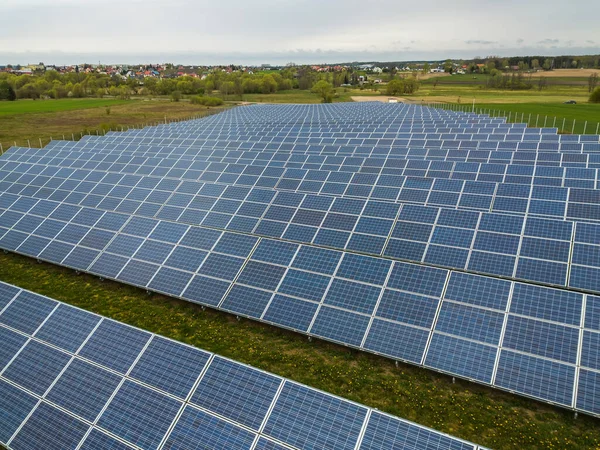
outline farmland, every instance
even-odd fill
[[[154,123],[188,118],[212,113],[221,109],[194,105],[189,102],[171,102],[167,100],[151,100],[89,99],[62,99],[58,100],[20,100],[13,102],[0,102],[0,142],[5,150],[15,142],[19,145],[40,147],[40,138],[44,146],[52,139],[73,138],[77,139],[83,134],[96,134],[111,129],[118,129]]]

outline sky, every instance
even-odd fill
[[[169,62],[192,65],[285,63],[312,64],[363,61],[394,61],[460,59],[489,56],[600,54],[600,0],[430,0],[425,2],[392,0],[56,0],[0,0],[0,64],[27,64],[40,62],[55,64],[101,63],[105,64]]]

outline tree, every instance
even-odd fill
[[[539,77],[538,82],[538,90],[540,91],[546,88],[547,88],[547,79],[544,77]]]
[[[588,79],[588,84],[589,92],[591,93],[598,85],[598,74],[596,73],[592,73]]]
[[[311,90],[314,93],[318,95],[322,98],[323,103],[331,103],[333,99],[333,86],[325,80],[321,80],[314,84]]]
[[[546,58],[543,65],[543,69],[547,71],[551,70],[552,66],[552,60],[551,62],[550,58]]]
[[[454,67],[452,61],[449,59],[445,61],[444,66],[444,72],[451,73],[453,72]]]
[[[182,97],[182,93],[181,92],[176,90],[171,93],[171,101],[175,102],[179,102],[180,101]]]
[[[592,93],[589,98],[589,102],[592,103],[600,103],[600,87],[596,87],[594,91]]]
[[[12,86],[6,81],[0,81],[0,100],[4,100],[13,101],[17,99],[16,93]]]
[[[426,62],[423,67],[423,73],[425,74],[429,73],[431,68],[430,64]]]
[[[224,81],[226,82],[222,82],[220,88],[220,92],[223,96],[227,96],[233,93],[235,89],[235,85],[234,82],[230,81]]]

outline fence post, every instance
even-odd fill
[[[43,147],[41,138],[39,138],[40,148],[42,148]]]
[[[74,133],[72,133],[72,141],[75,141],[74,137]]]
[[[546,127],[547,117],[548,116],[545,116],[544,125],[544,129]]]
[[[566,118],[563,119],[563,124],[561,130],[564,131],[565,129],[566,122]]]
[[[0,145],[0,153],[3,153],[3,148],[1,142]]]
[[[31,148],[30,140],[28,138],[27,142],[28,144],[28,148]]]
[[[539,115],[538,113],[536,119],[536,123],[535,127],[537,128],[538,127]]]
[[[530,112],[527,124],[528,127],[531,122],[531,114]]]
[[[583,134],[586,134],[587,125],[587,121],[585,121]]]
[[[507,122],[508,124],[511,120],[511,118],[512,112],[509,112],[509,117]]]
[[[557,120],[556,115],[553,122],[553,128],[557,127],[556,126],[556,118]]]
[[[574,118],[572,130],[572,134],[574,134],[575,124],[576,121],[575,120]]]
[[[596,133],[594,134],[598,135],[599,133],[600,128],[600,124],[599,122],[596,129]]]

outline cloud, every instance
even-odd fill
[[[498,42],[497,41],[481,40],[468,40],[464,42],[469,45],[491,45],[498,44]]]
[[[519,22],[527,25],[519,28],[516,37],[507,32],[506,23],[514,23],[514,8],[506,8],[506,2],[487,0],[462,0],[453,3],[429,2],[400,2],[392,0],[379,0],[369,3],[369,13],[364,12],[364,0],[230,0],[226,2],[200,2],[193,0],[0,0],[0,15],[2,22],[0,36],[0,64],[44,62],[50,64],[73,64],[82,62],[123,63],[168,61],[195,64],[274,64],[290,62],[309,63],[356,61],[375,61],[444,60],[448,58],[467,59],[479,54],[508,56],[529,55],[590,54],[600,53],[597,22],[600,5],[599,0],[578,0],[576,9],[566,2],[530,0],[519,5]],[[48,23],[63,24],[52,28],[49,33]],[[27,23],[27,32],[23,33],[23,23]]]
[[[560,42],[559,39],[553,39],[547,38],[537,42],[537,44],[544,45],[556,45]]]

